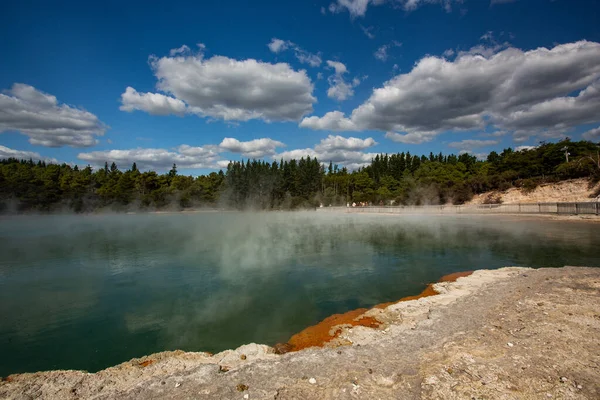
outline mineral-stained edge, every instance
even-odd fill
[[[334,314],[315,325],[308,327],[302,331],[292,336],[288,343],[282,344],[277,344],[275,347],[276,353],[281,354],[291,351],[297,351],[311,347],[322,347],[330,343],[339,337],[343,328],[349,328],[353,326],[361,326],[371,328],[379,328],[383,322],[372,316],[365,315],[369,310],[365,308],[352,310],[342,314]],[[421,293],[415,296],[404,297],[398,301],[378,304],[372,309],[384,309],[393,304],[404,301],[416,300],[422,298],[436,295],[438,293],[435,289],[433,284],[429,284]],[[437,282],[454,282],[459,278],[471,275],[473,271],[459,272],[444,276]],[[336,344],[345,344],[339,342]]]
[[[322,382],[329,382],[327,388],[333,390],[347,384],[350,390],[361,385],[361,381],[336,381],[346,374],[360,375],[363,383],[368,379],[378,379],[379,384],[368,389],[373,392],[403,385],[418,390],[429,390],[426,383],[434,379],[427,378],[418,389],[418,383],[402,380],[430,373],[424,369],[419,374],[409,369],[402,376],[384,377],[378,375],[385,368],[397,369],[418,359],[417,350],[434,338],[444,345],[428,356],[432,357],[455,342],[445,342],[451,325],[465,330],[471,322],[485,317],[482,310],[492,304],[510,308],[515,330],[508,330],[501,314],[486,312],[487,317],[495,320],[469,342],[469,346],[477,346],[478,341],[496,338],[477,350],[482,352],[491,345],[495,346],[492,361],[498,359],[498,354],[514,350],[527,351],[518,341],[530,340],[526,329],[537,330],[536,335],[549,335],[547,341],[558,340],[566,328],[574,336],[583,329],[592,330],[600,317],[594,305],[595,294],[600,286],[598,270],[590,268],[540,269],[508,267],[495,270],[479,270],[466,277],[450,277],[429,287],[436,295],[381,305],[368,310],[356,310],[349,313],[353,324],[342,318],[342,324],[331,323],[327,342],[316,344],[326,348],[312,348],[281,355],[276,354],[274,348],[266,345],[250,344],[215,354],[179,351],[158,353],[132,360],[92,374],[81,371],[54,371],[13,375],[0,382],[0,398],[22,398],[24,394],[32,398],[146,398],[159,395],[171,398],[188,398],[192,395],[220,398],[242,398],[237,388],[241,384],[253,398],[293,398],[322,398],[321,394],[313,396],[283,396],[285,390],[322,390]],[[572,318],[575,322],[562,321],[556,327],[540,322],[531,325],[521,322],[518,307],[535,310],[534,319],[554,318],[554,310],[566,295],[568,302],[580,307],[561,311],[560,318]],[[554,361],[547,366],[544,360],[533,359],[525,367],[546,379]],[[596,390],[588,382],[594,381],[583,376],[569,385],[568,390]],[[526,353],[527,357],[538,357],[563,348],[561,342],[555,346],[548,344],[543,352]],[[573,342],[569,351],[590,351],[591,358],[593,348],[586,344],[578,347]],[[563,375],[552,376],[551,390],[558,390]],[[584,320],[583,328],[571,329],[569,324]],[[476,381],[477,388],[487,389],[493,382],[485,381],[486,386]],[[461,350],[457,354],[470,363],[471,358]],[[532,369],[540,364],[546,369],[538,373]],[[370,352],[382,350],[385,357]],[[506,369],[514,365],[512,361],[502,367]],[[577,302],[580,297],[586,301],[582,306]],[[586,341],[590,333],[577,339]],[[413,357],[400,362],[400,357]],[[396,382],[386,387],[388,380]],[[372,356],[380,363],[375,366]],[[594,371],[587,367],[582,372]],[[314,377],[317,384],[308,381]],[[525,294],[533,299],[524,300]],[[448,318],[457,323],[449,324]],[[407,349],[414,344],[415,350]],[[584,314],[575,314],[581,309]]]

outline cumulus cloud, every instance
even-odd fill
[[[0,159],[16,158],[20,160],[27,160],[31,159],[34,161],[44,161],[48,163],[52,163],[59,164],[58,160],[54,158],[43,157],[37,152],[17,150],[13,149],[0,145]]]
[[[322,60],[319,54],[311,53],[303,49],[296,44],[288,40],[286,41],[276,38],[272,38],[271,42],[267,45],[272,52],[277,54],[286,50],[291,49],[294,51],[294,54],[298,61],[304,64],[308,64],[312,67],[316,67],[321,66]]]
[[[399,47],[403,44],[395,40],[390,43],[385,45],[380,46],[374,54],[374,57],[379,60],[383,62],[385,62],[388,58],[388,50],[391,48],[395,47]]]
[[[32,86],[20,83],[14,83],[10,90],[0,93],[0,132],[11,131],[17,131],[29,137],[29,143],[49,147],[59,147],[63,146],[82,147],[92,146],[98,143],[97,136],[102,136],[107,128],[94,114],[78,108],[64,104],[59,104],[56,97],[38,90]]]
[[[597,128],[593,129],[592,129],[584,133],[583,133],[582,137],[586,140],[591,141],[600,141],[600,127]]]
[[[349,119],[344,117],[344,113],[339,111],[334,111],[326,113],[323,117],[312,116],[304,118],[298,126],[315,130],[349,131],[356,131],[360,129]]]
[[[144,111],[153,115],[167,115],[171,114],[180,115],[180,116],[184,114],[186,110],[186,106],[183,101],[157,93],[140,93],[131,87],[127,87],[125,92],[121,96],[122,105],[120,106],[120,110],[130,112],[137,110]]]
[[[344,76],[348,71],[346,66],[340,62],[328,60],[327,64],[329,68],[335,71],[328,79],[329,87],[327,93],[328,97],[341,101],[348,99],[354,95],[354,88],[359,85],[361,81],[360,78],[356,77],[350,82],[346,81]]]
[[[344,150],[350,150],[352,151],[363,150],[376,145],[377,143],[374,139],[370,137],[366,139],[355,138],[353,137],[347,138],[340,136],[329,135],[328,137],[324,139],[317,145],[315,147],[316,150],[321,152],[325,151]]]
[[[378,144],[371,138],[364,139],[356,138],[346,138],[339,136],[335,136],[329,135],[313,148],[297,149],[280,153],[273,156],[274,160],[281,158],[285,160],[298,159],[309,156],[313,158],[315,157],[323,163],[327,163],[332,162],[346,167],[352,170],[368,165],[377,153],[367,153],[360,151]]]
[[[277,147],[285,147],[285,143],[268,138],[255,139],[250,141],[242,142],[234,138],[224,138],[220,144],[219,149],[235,153],[239,153],[246,157],[257,158],[275,154]]]
[[[138,109],[157,114],[172,113],[176,114],[187,113],[229,121],[245,121],[253,119],[261,119],[265,121],[296,121],[306,114],[312,112],[312,104],[317,100],[312,94],[314,86],[304,70],[296,71],[285,63],[270,64],[252,59],[237,60],[222,56],[204,57],[201,48],[198,54],[177,54],[177,56],[151,57],[150,64],[154,73],[158,80],[157,89],[166,94],[154,93],[137,93],[134,88],[129,89],[122,95],[123,103],[122,108],[126,111]]]
[[[454,3],[461,4],[464,0],[337,0],[330,4],[328,10],[332,13],[338,13],[346,11],[350,14],[351,18],[362,17],[366,14],[367,10],[370,5],[376,6],[381,4],[388,3],[394,7],[398,7],[408,12],[413,11],[425,4],[439,4],[448,12],[452,11],[452,6]]]
[[[510,47],[488,57],[478,54],[465,54],[452,61],[430,55],[420,60],[410,72],[396,76],[374,91],[367,101],[352,111],[349,117],[340,112],[327,113],[324,117],[307,117],[300,123],[301,127],[341,131],[348,130],[379,130],[387,132],[386,137],[403,143],[421,143],[444,131],[464,131],[490,127],[497,130],[507,130],[523,141],[530,135],[554,135],[578,125],[600,121],[600,82],[600,43],[580,41],[556,46],[551,49],[541,48],[525,51]]]
[[[219,156],[218,152],[209,147],[195,147],[187,145],[182,145],[177,148],[172,150],[156,148],[141,148],[122,150],[97,151],[77,154],[77,158],[93,165],[100,166],[107,162],[109,163],[114,162],[119,166],[125,168],[130,166],[135,162],[140,169],[159,170],[163,170],[171,168],[174,163],[181,169],[194,168],[218,168]]]
[[[78,154],[78,158],[96,166],[102,166],[106,162],[114,162],[121,167],[129,167],[135,161],[139,169],[162,170],[169,169],[175,163],[180,169],[199,168],[218,169],[227,167],[229,161],[222,159],[221,153],[225,151],[241,154],[246,157],[257,158],[274,155],[277,148],[285,147],[285,143],[268,138],[264,138],[247,141],[241,141],[235,138],[224,138],[219,145],[210,144],[199,146],[192,146],[184,144],[172,149],[154,148],[140,148],[120,150],[97,151]]]

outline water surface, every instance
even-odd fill
[[[558,267],[565,265],[600,266],[600,224],[567,221],[521,220],[509,217],[481,216],[392,216],[314,213],[272,213],[222,213],[17,217],[0,219],[0,375],[54,369],[80,369],[95,371],[140,356],[166,350],[209,351],[214,352],[252,342],[271,344],[287,341],[290,336],[332,314],[394,300],[419,293],[429,283],[450,272],[507,266]]]

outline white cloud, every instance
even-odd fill
[[[355,77],[351,82],[347,82],[344,77],[344,76],[348,71],[345,65],[340,62],[328,60],[327,64],[329,68],[334,69],[334,74],[328,77],[329,87],[327,93],[328,97],[341,101],[348,99],[354,95],[354,88],[360,84],[360,78]]]
[[[175,56],[180,54],[184,54],[190,52],[190,48],[186,45],[182,45],[181,47],[172,49],[170,51],[170,56]],[[205,47],[200,47],[203,48]]]
[[[532,146],[525,145],[521,146],[517,146],[515,149],[515,151],[519,152],[520,151],[527,151],[535,149],[538,146]]]
[[[312,111],[312,105],[317,99],[312,95],[313,85],[305,70],[295,71],[286,63],[271,64],[252,59],[237,60],[221,56],[215,56],[205,59],[201,51],[197,54],[187,54],[174,57],[150,57],[150,64],[158,80],[157,89],[167,95],[149,93],[139,94],[133,89],[125,92],[122,97],[127,100],[123,105],[124,110],[139,109],[154,113],[182,113],[184,104],[188,113],[230,121],[246,121],[252,119],[261,119],[265,121],[295,121]]]
[[[395,7],[399,7],[408,12],[416,10],[419,7],[426,4],[440,4],[449,13],[452,9],[452,3],[462,4],[463,0],[337,0],[330,4],[328,9],[332,13],[339,13],[347,10],[351,17],[351,18],[362,17],[366,14],[367,10],[370,5],[376,6],[381,4],[388,3]]]
[[[358,151],[337,150],[321,152],[310,148],[305,149],[297,149],[280,153],[272,157],[275,159],[282,159],[287,160],[305,158],[309,155],[312,159],[316,157],[321,163],[327,164],[331,162],[339,165],[344,166],[350,170],[354,170],[369,165],[371,161],[378,153],[365,153]]]
[[[343,63],[335,61],[328,60],[327,63],[327,64],[329,67],[334,69],[336,74],[341,75],[347,72],[347,68]]]
[[[460,131],[489,128],[511,131],[515,137],[525,140],[527,135],[558,135],[576,126],[600,121],[600,53],[600,43],[581,41],[557,46],[551,49],[541,48],[525,51],[514,48],[508,48],[490,56],[466,54],[451,61],[440,57],[430,56],[421,59],[410,72],[396,76],[374,91],[367,101],[352,111],[349,117],[340,112],[327,113],[321,118],[315,116],[304,118],[300,126],[309,128],[341,131],[348,130],[379,130],[387,132],[390,139],[406,143],[421,143],[444,131]]]
[[[582,134],[582,136],[585,140],[592,141],[600,141],[600,127],[594,129],[592,129]]]
[[[298,61],[304,64],[308,64],[312,67],[317,67],[321,65],[322,61],[320,54],[314,54],[307,51],[303,49],[296,44],[288,40],[286,41],[276,38],[272,38],[271,42],[267,45],[272,52],[277,54],[286,50],[291,49],[294,51],[294,54]]]
[[[451,58],[453,55],[454,57],[455,51],[452,49],[448,49],[444,51],[442,55],[446,58]]]
[[[106,162],[113,162],[122,167],[127,168],[135,161],[140,169],[159,170],[169,169],[174,163],[181,169],[197,168],[218,169],[227,167],[229,161],[222,159],[221,153],[226,151],[241,154],[246,157],[261,158],[274,155],[278,147],[285,147],[285,143],[268,138],[257,139],[244,142],[234,138],[224,138],[219,145],[210,144],[201,146],[192,146],[184,144],[172,149],[154,148],[140,148],[119,150],[97,151],[77,154],[79,159],[90,163],[96,166],[102,166]]]
[[[48,163],[52,163],[59,164],[58,160],[54,158],[43,157],[39,153],[35,152],[18,150],[13,149],[0,145],[0,160],[2,159],[15,158],[21,160],[27,160],[31,159],[34,161],[42,160]]]
[[[312,158],[316,157],[320,162],[326,164],[330,162],[344,166],[352,170],[368,165],[378,153],[367,153],[360,151],[378,144],[371,138],[364,139],[356,138],[346,138],[339,136],[329,136],[321,141],[314,148],[296,149],[273,155],[273,159],[282,159],[287,160],[294,159],[298,159],[309,156]]]
[[[327,112],[323,117],[312,116],[304,118],[299,125],[301,127],[315,130],[350,131],[356,131],[360,129],[349,119],[344,117],[344,113],[337,111]]]
[[[277,147],[285,147],[285,143],[268,138],[255,139],[250,141],[242,142],[234,138],[224,138],[218,147],[222,150],[229,151],[235,153],[241,153],[243,156],[255,158],[260,158],[269,155],[275,154]]]
[[[204,147],[194,147],[187,145],[182,145],[172,151],[158,148],[141,148],[122,150],[96,151],[85,153],[78,153],[77,158],[96,166],[101,166],[106,162],[110,163],[114,162],[119,166],[123,168],[128,168],[135,162],[138,168],[145,170],[165,170],[171,168],[174,162],[179,169],[200,168],[209,168],[214,169],[218,168],[219,156],[218,152],[210,148]]]
[[[429,142],[436,136],[436,132],[415,132],[403,134],[400,134],[396,132],[386,132],[385,137],[393,141],[408,144],[420,144],[424,143]]]
[[[482,140],[466,139],[468,140],[463,140],[459,142],[452,142],[447,145],[450,147],[460,149],[470,149],[489,146],[495,145],[500,142],[496,140]]]
[[[339,13],[347,10],[351,17],[364,16],[370,3],[374,2],[370,0],[337,0],[337,2],[330,4],[329,9],[330,13]],[[380,4],[384,1],[377,1],[378,4]]]
[[[291,43],[290,41],[285,41],[280,39],[274,38],[272,38],[271,42],[267,45],[272,52],[275,53],[279,53],[288,49]]]
[[[350,150],[352,151],[363,150],[376,145],[377,143],[374,139],[370,137],[366,139],[355,138],[353,137],[347,138],[340,136],[329,135],[328,137],[322,140],[319,144],[315,146],[315,150],[322,152],[328,151],[341,150]]]
[[[64,104],[59,104],[56,97],[42,92],[31,86],[15,82],[10,90],[5,91],[6,94],[0,93],[0,132],[11,131],[17,131],[29,137],[30,144],[52,147],[70,146],[75,147],[86,147],[95,145],[98,141],[96,137],[104,134],[106,127],[95,115],[82,109]]]
[[[479,55],[484,57],[489,58],[496,54],[500,51],[505,49],[509,47],[509,43],[494,43],[489,45],[479,44],[472,47],[468,50],[464,51],[460,51],[457,53],[457,57],[470,56],[474,56]]]
[[[366,27],[361,24],[359,24],[360,27],[363,32],[369,39],[373,39],[375,38],[375,34],[373,32],[374,28],[372,26]]]
[[[390,48],[403,46],[401,45],[403,44],[395,40],[390,43],[385,45],[380,46],[374,54],[374,57],[379,60],[385,62],[388,58],[388,51]]]
[[[157,93],[140,93],[131,87],[127,87],[125,92],[121,96],[122,105],[120,106],[120,110],[130,112],[137,110],[148,112],[149,114],[156,115],[170,115],[168,114],[183,115],[186,111],[186,106],[183,101]]]

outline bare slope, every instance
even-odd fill
[[[485,203],[487,198],[499,198],[505,204],[552,202],[584,202],[595,201],[590,197],[599,187],[589,189],[589,182],[586,178],[562,181],[557,183],[543,184],[539,186],[530,193],[526,193],[522,190],[518,188],[511,188],[505,191],[495,191],[487,192],[474,196],[472,200],[465,204],[480,204]]]
[[[560,269],[540,269],[508,268],[491,271],[478,271],[455,282],[435,284],[439,295],[391,305],[384,309],[374,309],[365,313],[384,322],[377,330],[361,326],[346,328],[327,348],[314,348],[277,356],[270,347],[252,344],[212,356],[204,353],[169,352],[151,355],[93,374],[76,371],[59,371],[11,376],[0,384],[0,398],[99,399],[126,398],[305,399],[356,398],[445,399],[542,399],[547,398],[600,399],[600,269],[567,267]]]

